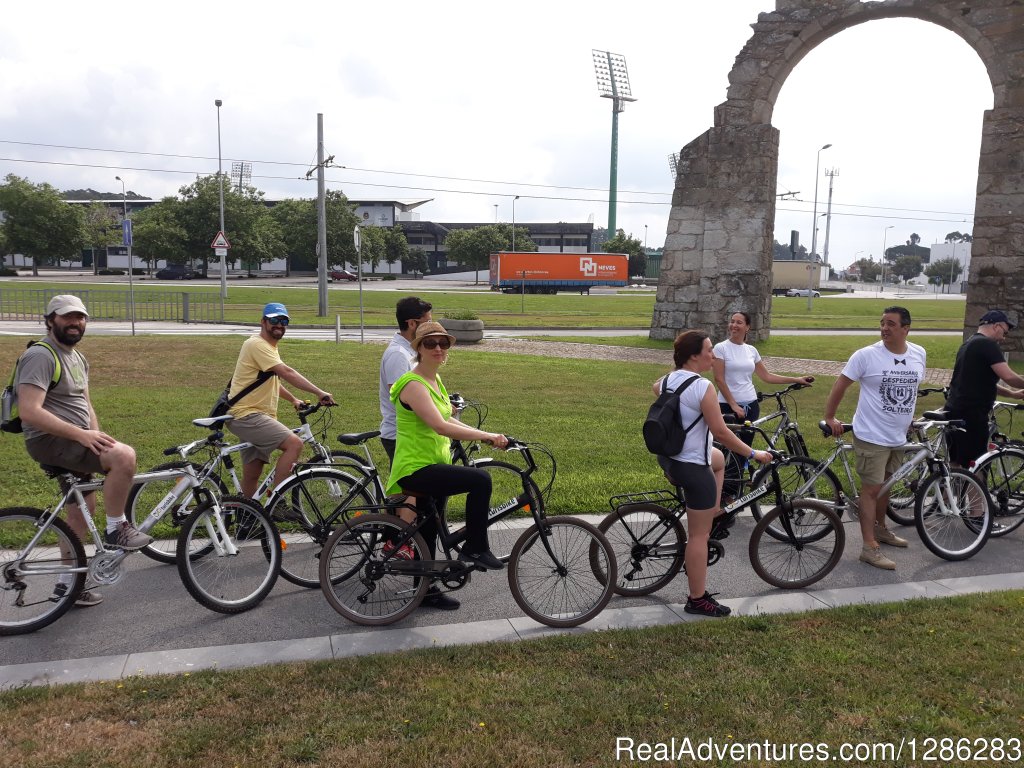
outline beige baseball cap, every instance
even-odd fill
[[[50,300],[47,306],[45,314],[47,316],[54,314],[63,315],[74,312],[78,312],[83,314],[87,317],[90,315],[81,299],[73,295],[57,295]]]

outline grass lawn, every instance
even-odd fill
[[[572,294],[518,296],[487,292],[485,275],[481,291],[416,292],[434,305],[438,318],[446,311],[473,311],[492,327],[533,328],[649,327],[655,301],[654,293],[630,293],[582,295]],[[333,326],[336,314],[346,326],[359,325],[360,297],[355,290],[328,290],[328,318],[317,317],[318,300],[315,286],[283,289],[272,285],[231,281],[225,306],[226,322],[256,322],[262,305],[271,300],[285,302],[296,324]],[[877,298],[865,297],[814,300],[812,312],[808,312],[805,298],[776,297],[772,301],[772,326],[778,328],[860,328],[875,331],[883,307],[901,303],[895,296]],[[964,302],[915,300],[906,302],[919,328],[958,330],[963,326]],[[108,283],[7,282],[1,283],[3,290],[45,289],[84,294],[85,290],[116,291],[115,303],[127,302],[127,285]],[[362,296],[364,320],[367,325],[394,325],[395,292],[388,290],[364,290]],[[135,283],[138,302],[144,293],[159,292],[179,293],[183,291],[219,294],[219,287],[146,280]]]
[[[519,643],[446,648],[324,662],[10,691],[0,694],[0,753],[3,764],[27,768],[96,766],[165,768],[187,766],[409,766],[555,768],[574,766],[649,765],[722,766],[826,764],[826,752],[838,765],[897,766],[1019,764],[1024,691],[1019,678],[1024,593],[1004,593],[787,615],[738,618],[640,630],[616,630]],[[724,748],[785,750],[785,745],[811,744],[817,759],[717,759],[638,760],[640,744],[672,743],[709,744]],[[939,745],[923,760],[930,739],[958,741],[981,761],[939,757]],[[994,739],[1002,739],[1007,752],[992,760]],[[862,757],[837,761],[844,744]],[[916,740],[916,761],[910,758],[910,740]],[[634,752],[615,752],[632,740]],[[904,741],[901,759],[893,752]]]

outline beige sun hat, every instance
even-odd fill
[[[453,346],[456,341],[455,337],[446,330],[439,322],[431,321],[418,326],[416,330],[414,338],[411,344],[414,350],[418,352],[421,344],[424,339],[431,336],[448,336]]]

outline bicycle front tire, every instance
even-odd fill
[[[72,573],[72,569],[85,568],[87,562],[84,548],[79,539],[64,520],[55,518],[30,553],[23,559],[24,548],[38,531],[40,522],[48,513],[35,508],[26,507],[0,508],[0,636],[24,634],[36,631],[56,621],[73,606],[83,589],[86,578],[86,572]],[[60,577],[57,573],[31,573],[32,567],[57,570],[65,567],[73,579],[61,596],[54,590]],[[19,561],[30,571],[15,573]]]
[[[678,518],[666,508],[656,504],[643,503],[625,506],[611,513],[602,520],[598,527],[613,549],[618,573],[614,588],[615,593],[622,596],[641,596],[654,593],[669,584],[681,570],[684,562],[686,533]],[[601,567],[599,556],[600,550],[595,547],[591,565],[595,570]]]
[[[259,604],[272,589],[280,573],[281,553],[280,537],[272,521],[256,502],[244,496],[228,496],[216,501],[202,504],[184,524],[179,536],[177,564],[180,577],[189,594],[204,607],[220,613],[235,614],[249,610]],[[228,542],[222,536],[220,523],[237,553],[229,554]],[[204,554],[187,557],[183,554],[198,552]]]
[[[829,467],[818,469],[818,462],[806,456],[789,456],[777,468],[781,488],[774,488],[765,496],[750,503],[751,512],[755,520],[761,520],[779,506],[779,496],[794,498],[806,498],[822,501],[841,515],[844,498],[839,480]],[[763,484],[772,482],[772,466],[763,466],[751,481],[751,488],[758,488]],[[808,526],[801,529],[801,534],[810,540],[816,535],[827,535],[828,527],[816,530]],[[788,534],[773,524],[767,530],[768,534],[784,540]]]
[[[797,499],[792,502],[792,512],[787,513],[784,507],[775,507],[756,524],[749,542],[748,551],[751,564],[756,574],[767,583],[778,588],[789,589],[804,588],[820,580],[833,570],[841,558],[845,547],[845,531],[839,516],[824,502],[808,499]],[[800,537],[799,527],[812,521],[818,533],[811,539]],[[782,538],[772,531],[784,531]]]
[[[948,477],[942,472],[935,472],[926,479],[918,492],[915,507],[915,525],[921,539],[929,550],[941,558],[954,561],[964,560],[976,554],[986,544],[992,525],[991,502],[986,488],[975,475],[961,468],[950,468]]]
[[[389,559],[384,553],[384,547],[406,536],[411,527],[393,514],[365,514],[343,522],[332,533],[323,550],[319,566],[320,587],[329,605],[338,613],[354,623],[367,626],[387,625],[405,618],[419,605],[426,593],[430,582],[429,577],[388,571],[388,562],[401,563],[392,555]],[[414,553],[414,560],[424,561],[432,559],[422,535],[417,532],[407,540]]]
[[[191,489],[166,513],[155,529],[150,531],[154,541],[142,548],[141,552],[155,561],[167,564],[175,564],[177,555],[177,543],[182,524],[193,514],[197,507],[195,489]],[[126,506],[127,519],[134,527],[139,528],[159,502],[174,488],[178,478],[153,480],[133,485]],[[228,491],[220,477],[212,475],[203,481],[203,486],[217,498],[227,495]],[[204,467],[200,464],[179,461],[157,465],[148,471],[160,471],[178,469],[191,465],[197,476],[203,475]],[[169,535],[164,535],[169,527]]]
[[[545,625],[560,628],[575,627],[590,621],[602,611],[612,596],[617,576],[615,556],[611,546],[597,528],[581,520],[569,517],[545,518],[533,525],[522,534],[513,548],[508,565],[508,579],[513,598],[528,616]],[[553,552],[557,562],[553,562],[547,547]],[[591,565],[596,557],[599,567]]]
[[[341,523],[333,519],[340,510],[343,514],[376,504],[365,490],[359,493],[349,502],[345,502],[358,480],[336,468],[325,467],[310,470],[294,476],[280,487],[267,512],[282,536],[281,577],[292,583],[312,590],[319,586],[319,567],[321,551],[331,533],[331,526]]]
[[[1024,522],[1024,450],[1010,446],[1006,446],[975,467],[974,474],[982,480],[988,490],[992,504],[993,518],[992,537],[1001,537],[1019,528]]]

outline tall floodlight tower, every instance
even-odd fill
[[[592,52],[598,87],[601,97],[612,99],[612,127],[609,192],[608,237],[613,238],[616,233],[618,135],[618,114],[624,110],[626,102],[636,101],[631,92],[625,58],[621,55],[594,49]]]

